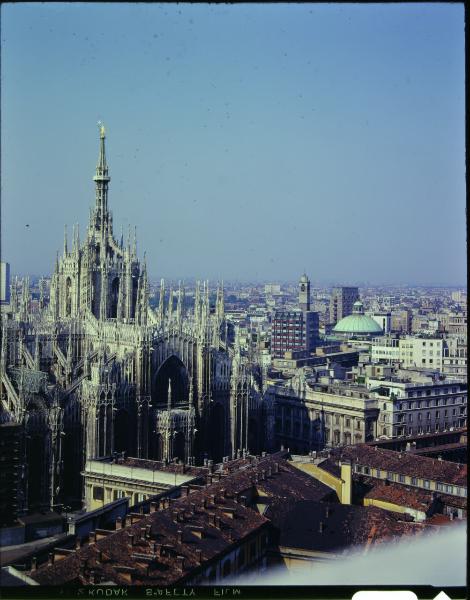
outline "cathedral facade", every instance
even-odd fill
[[[48,298],[43,282],[40,287],[39,309],[32,311],[28,279],[11,286],[10,311],[2,315],[1,380],[1,422],[19,424],[25,437],[25,463],[23,493],[18,512],[62,505],[80,506],[83,494],[80,474],[87,459],[111,456],[116,453],[162,461],[178,460],[190,464],[201,464],[207,459],[219,461],[225,456],[233,457],[243,452],[257,452],[270,447],[272,411],[263,400],[260,370],[256,362],[244,355],[225,316],[223,287],[217,287],[215,304],[211,305],[209,283],[197,284],[193,307],[188,310],[183,287],[166,292],[163,279],[160,286],[160,302],[155,310],[149,306],[149,285],[145,256],[142,262],[137,255],[136,237],[117,240],[114,235],[112,215],[108,207],[109,174],[105,151],[105,129],[101,126],[99,157],[95,175],[95,205],[91,211],[85,239],[80,241],[78,227],[74,227],[70,246],[65,232],[63,252],[57,255]]]

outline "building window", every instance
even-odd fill
[[[381,478],[381,473],[380,469],[377,469],[376,472],[376,476],[377,478]]]
[[[439,491],[444,491],[444,485],[442,483],[438,482],[436,486],[436,489]]]
[[[453,494],[453,486],[449,485],[447,485],[446,488],[446,492],[450,494]]]
[[[423,487],[426,489],[430,489],[430,481],[426,479],[424,479],[423,482]]]
[[[387,473],[387,479],[391,480],[389,481],[394,481],[394,473],[389,471]]]
[[[399,474],[398,479],[399,482],[401,483],[405,483],[405,476],[403,474]]]
[[[411,480],[411,485],[416,486],[417,484],[417,479],[416,477],[412,477]]]
[[[99,501],[103,501],[104,499],[104,492],[103,487],[98,486],[94,486],[93,489],[93,499]]]

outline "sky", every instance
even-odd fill
[[[361,280],[379,284],[460,285],[466,282],[464,88],[464,4],[281,4],[12,4],[1,4],[1,98],[2,260],[10,261],[12,273],[50,274],[57,250],[62,250],[64,224],[79,223],[83,239],[94,198],[93,176],[98,156],[98,119],[106,124],[108,161],[111,179],[109,197],[116,233],[136,225],[139,256],[145,251],[151,277],[292,281],[306,269],[313,283],[353,284]]]

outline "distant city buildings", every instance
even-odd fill
[[[8,304],[10,301],[10,263],[1,261],[0,264],[0,304]]]

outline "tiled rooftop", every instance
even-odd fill
[[[433,499],[432,493],[420,489],[407,487],[402,485],[393,483],[388,485],[384,483],[377,483],[365,496],[365,498],[379,500],[392,503],[402,507],[406,507],[421,511],[426,512],[432,503]]]
[[[332,450],[330,456],[336,460],[347,459],[362,465],[415,477],[423,478],[464,487],[467,485],[467,465],[421,456],[407,452],[399,452],[365,444],[358,444]]]
[[[324,552],[342,552],[346,547],[376,544],[405,535],[420,535],[426,528],[421,524],[401,520],[391,513],[377,508],[325,503],[306,500],[297,502],[293,508],[285,515],[280,524],[279,546],[293,548]],[[265,515],[271,517],[270,508]]]

